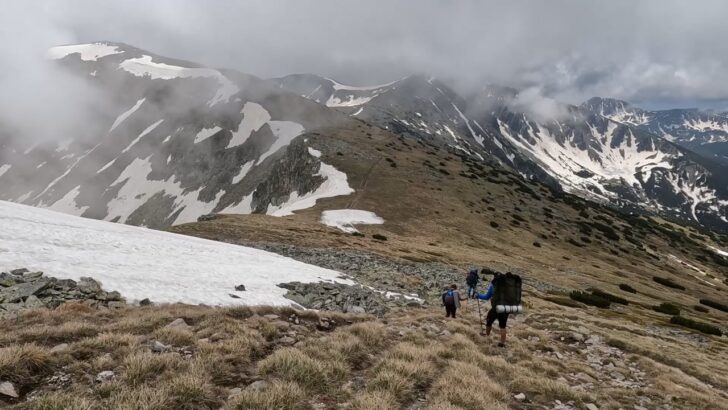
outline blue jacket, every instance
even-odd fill
[[[482,294],[478,293],[477,296],[478,299],[487,300],[491,299],[493,295],[494,289],[492,284],[490,284],[488,289],[486,293],[484,294]]]

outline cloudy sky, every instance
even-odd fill
[[[239,0],[153,0],[104,1],[90,0],[5,0],[0,18],[0,33],[5,51],[0,63],[6,82],[20,66],[17,61],[30,62],[43,48],[55,44],[108,40],[123,42],[161,54],[220,67],[233,68],[267,78],[308,71],[356,84],[384,83],[412,73],[429,73],[453,82],[461,91],[475,90],[487,83],[539,88],[544,94],[574,104],[596,95],[621,98],[652,108],[695,106],[728,110],[728,43],[726,37],[728,1],[617,0],[603,1],[561,0],[541,1],[331,0]]]

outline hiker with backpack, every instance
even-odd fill
[[[467,294],[467,298],[470,299],[474,298],[477,293],[477,286],[480,280],[477,269],[471,269],[468,273],[466,277],[466,283],[468,287]]]
[[[462,297],[457,289],[457,286],[454,284],[448,288],[447,287],[442,295],[442,299],[443,305],[446,310],[446,317],[456,318],[456,311],[460,306],[460,302],[463,298]]]
[[[493,324],[497,319],[500,331],[500,338],[499,347],[505,347],[507,332],[506,328],[508,319],[510,313],[519,313],[522,311],[521,300],[521,292],[522,282],[520,276],[508,272],[505,274],[494,272],[494,277],[486,293],[475,296],[480,300],[491,300],[491,307],[486,316],[485,336],[489,336],[492,330]]]

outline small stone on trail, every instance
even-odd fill
[[[174,328],[187,329],[190,327],[185,321],[183,318],[178,318],[173,321],[164,327],[169,328]]]
[[[235,290],[238,291],[246,291],[246,290],[245,286],[241,284],[242,285],[239,285],[235,286]]]
[[[238,387],[237,387],[230,390],[228,397],[229,400],[234,398],[241,394],[242,393],[242,389]]]
[[[247,386],[245,390],[252,391],[260,391],[266,389],[269,385],[269,383],[263,380],[259,380],[259,381],[254,382]]]
[[[526,399],[526,395],[524,393],[521,393],[514,395],[514,398],[518,401],[524,401]]]
[[[0,395],[3,395],[8,396],[14,398],[18,398],[19,396],[15,389],[14,385],[13,384],[9,382],[3,381],[4,382],[0,382]]]
[[[162,353],[167,351],[171,348],[170,347],[158,341],[154,341],[151,348],[152,352],[158,353]]]
[[[62,343],[53,347],[50,351],[50,353],[59,353],[63,352],[67,350],[69,346],[67,343]]]
[[[113,371],[107,370],[108,371],[103,371],[99,373],[96,377],[95,381],[101,383],[112,381],[114,379],[115,375]]]
[[[585,405],[588,410],[599,410],[597,406],[596,405],[592,403],[589,403]]]

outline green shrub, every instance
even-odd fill
[[[694,308],[694,310],[702,313],[709,313],[709,309],[706,308],[706,307],[699,305],[695,305]]]
[[[593,289],[592,291],[592,295],[600,297],[608,300],[611,302],[624,305],[628,305],[629,301],[621,297],[614,295],[608,293],[598,289]]]
[[[687,289],[685,287],[681,285],[676,283],[670,279],[668,278],[664,278],[655,276],[653,279],[656,282],[667,287],[675,289],[683,290]]]
[[[601,308],[609,308],[611,304],[609,300],[602,297],[591,294],[585,292],[577,291],[572,291],[569,296],[573,300],[584,303],[588,305],[595,306]]]
[[[702,304],[724,312],[728,312],[728,306],[725,305],[715,301],[708,299],[700,299],[700,303]]]
[[[628,284],[620,284],[619,287],[623,291],[635,294],[638,292]]]
[[[658,312],[676,316],[680,314],[680,308],[677,306],[671,303],[664,302],[659,305],[654,307],[653,309]]]
[[[679,316],[673,316],[670,321],[670,323],[682,326],[696,330],[711,335],[722,336],[722,331],[717,327],[713,325],[706,323],[697,321]]]

